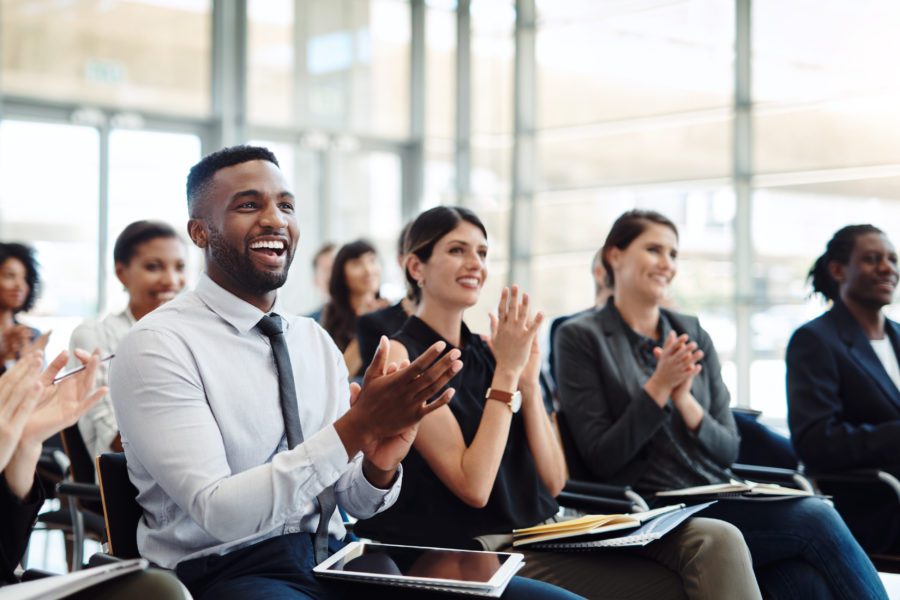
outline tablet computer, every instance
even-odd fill
[[[314,573],[321,576],[334,577],[350,581],[355,580],[397,585],[438,589],[449,589],[489,592],[505,586],[522,564],[523,555],[518,553],[506,553],[381,544],[361,541],[357,541],[349,544],[314,568]]]

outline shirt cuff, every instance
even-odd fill
[[[393,505],[399,496],[402,485],[403,475],[403,465],[398,465],[397,473],[390,488],[386,489],[378,488],[366,479],[362,466],[361,456],[355,467],[355,471],[349,479],[346,492],[356,506],[361,509],[365,507],[366,515],[355,515],[361,518],[366,518],[384,510]]]
[[[320,482],[326,487],[334,483],[350,467],[350,459],[342,442],[335,428],[331,425],[321,430],[296,448],[303,450],[308,461],[313,467]]]

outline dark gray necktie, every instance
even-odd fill
[[[298,402],[290,357],[283,332],[281,317],[274,313],[263,317],[257,325],[260,331],[270,339],[274,357],[278,379],[280,400],[288,446],[293,448],[304,441],[299,415]],[[328,524],[336,506],[336,500],[333,486],[329,486],[317,495],[320,512],[320,518],[315,537],[315,548],[316,560],[319,564],[328,557]]]

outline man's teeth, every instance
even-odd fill
[[[251,249],[259,249],[263,248],[277,250],[284,250],[284,242],[280,241],[270,240],[272,241],[261,241],[253,242],[250,246]]]

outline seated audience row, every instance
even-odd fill
[[[345,531],[336,505],[358,518],[357,533],[380,541],[465,548],[511,549],[511,531],[555,519],[567,469],[540,392],[541,354],[537,333],[543,319],[519,287],[504,288],[489,336],[469,331],[462,317],[479,299],[487,273],[488,233],[474,212],[443,206],[422,213],[402,232],[397,252],[410,289],[407,298],[391,308],[378,296],[380,271],[373,246],[360,240],[340,248],[331,270],[330,299],[321,316],[326,332],[311,320],[290,315],[278,300],[299,240],[294,199],[273,155],[264,148],[240,146],[214,153],[193,166],[188,178],[189,234],[206,256],[206,271],[196,290],[174,297],[183,286],[184,247],[168,226],[144,221],[130,225],[116,243],[116,272],[131,297],[125,313],[80,326],[71,344],[118,354],[108,373],[112,392],[80,424],[94,454],[123,447],[143,511],[137,542],[144,557],[175,572],[197,598],[350,598],[367,593],[359,586],[314,579],[310,568],[344,544]],[[667,309],[667,293],[677,271],[678,233],[672,221],[653,211],[629,211],[615,222],[592,268],[609,298],[557,327],[553,356],[559,400],[582,458],[598,481],[627,484],[650,497],[658,491],[729,480],[740,443],[714,345],[696,319]],[[505,592],[503,598],[886,598],[873,565],[834,509],[817,497],[770,502],[721,500],[663,538],[642,548],[580,555],[526,550],[527,563]],[[847,312],[860,328],[850,348],[836,344],[826,365],[802,366],[823,348],[814,323],[797,332],[788,353],[791,425],[801,458],[824,469],[812,456],[831,440],[846,441],[843,467],[870,465],[872,440],[867,413],[848,411],[841,393],[868,372],[891,401],[898,402],[897,334],[881,313],[897,284],[896,256],[880,230],[862,228],[833,241],[813,273],[814,287],[836,303],[826,317]],[[862,375],[846,369],[842,362],[862,357]],[[419,593],[398,590],[392,597],[420,597]]]

